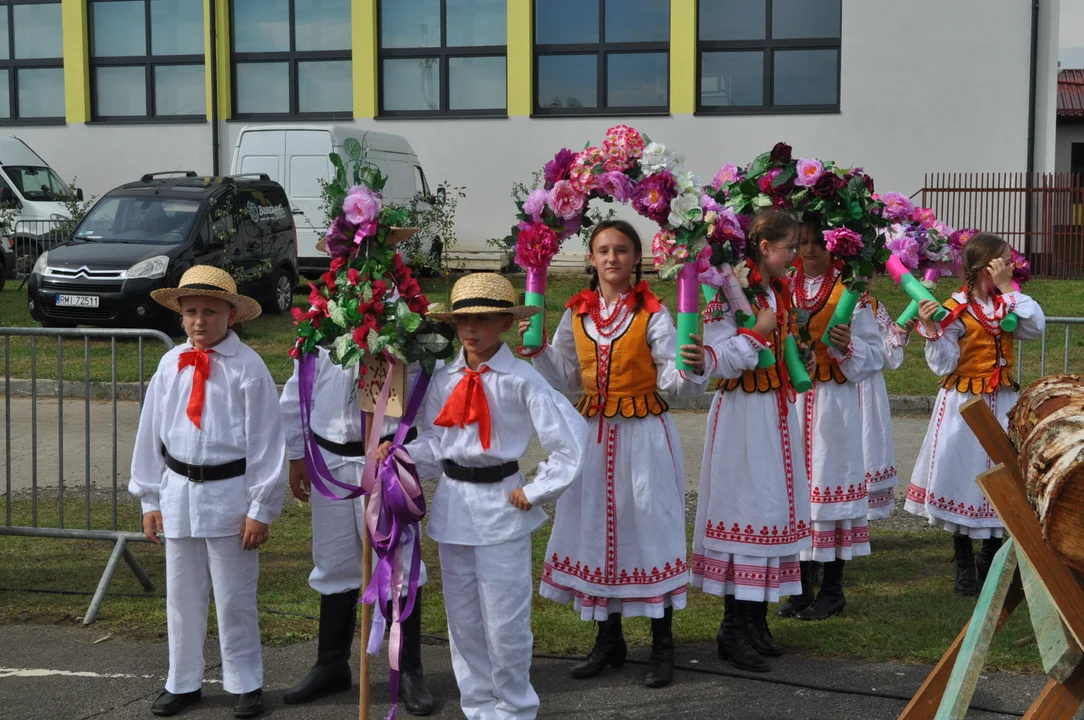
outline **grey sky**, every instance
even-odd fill
[[[1063,68],[1084,68],[1084,0],[1061,0],[1060,14],[1059,41],[1059,58]]]

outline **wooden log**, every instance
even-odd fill
[[[1036,425],[1049,415],[1070,404],[1076,404],[1084,408],[1084,380],[1078,375],[1050,375],[1036,381],[1023,390],[1016,404],[1009,414],[1008,435],[1018,450]]]
[[[1068,632],[1051,598],[1044,588],[1026,554],[1018,551],[1017,556],[1021,582],[1024,590],[1037,644],[1046,674],[1054,680],[1065,682],[1080,665],[1084,655]]]

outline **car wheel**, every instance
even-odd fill
[[[277,314],[287,312],[293,307],[294,280],[289,272],[283,269],[277,269],[271,274],[270,283],[270,297],[264,308],[269,312]]]
[[[15,266],[17,277],[25,277],[30,274],[40,254],[40,251],[35,242],[24,242],[16,241],[15,254]]]

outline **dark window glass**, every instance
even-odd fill
[[[454,47],[498,45],[506,45],[507,37],[506,0],[447,0],[447,46]]]
[[[449,57],[449,106],[451,110],[482,110],[492,108],[506,107],[506,58],[497,56],[491,57]]]
[[[774,62],[773,103],[777,105],[834,105],[837,101],[838,50],[780,50],[775,52]]]
[[[203,7],[201,3],[184,0],[151,0],[150,7],[151,31],[151,52],[156,55],[188,55],[203,54],[205,49]]]
[[[660,2],[656,0],[605,0],[605,39],[607,43],[642,42],[669,42],[669,2]]]
[[[0,0],[0,123],[7,124],[63,121],[65,115],[63,65],[62,14],[60,0],[26,0],[16,3],[9,0]]]
[[[762,40],[766,38],[766,0],[711,0],[700,2],[698,36],[701,41],[721,41]]]
[[[772,38],[779,39],[820,38],[840,37],[841,32],[841,0],[772,0]]]
[[[233,52],[238,53],[255,53],[288,52],[290,48],[290,29],[289,0],[233,0],[232,6],[233,14],[231,25],[233,37]]]
[[[764,102],[764,55],[762,51],[733,51],[729,52],[706,52],[702,54],[701,63],[700,95],[702,105],[709,107],[726,107],[761,106]]]
[[[598,107],[597,87],[598,63],[598,55],[547,55],[538,58],[538,86],[536,91],[540,106],[547,108],[561,108],[590,109]]]
[[[632,53],[618,54],[614,53],[607,56],[607,105],[611,107],[657,107],[667,105],[667,96],[668,66],[666,53]]]
[[[571,44],[596,43],[600,41],[600,29],[599,0],[535,0],[535,44]]]

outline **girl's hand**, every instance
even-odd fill
[[[913,319],[908,321],[902,329],[903,339],[905,343],[909,341],[912,334],[917,324],[917,320]]]
[[[532,504],[528,501],[522,488],[517,488],[509,495],[509,501],[513,506],[522,511],[528,511],[532,509]]]
[[[522,347],[525,334],[530,326],[530,319],[524,319],[519,321],[518,328],[518,333],[520,344]]]
[[[1012,266],[1001,258],[995,258],[988,264],[987,269],[993,283],[1004,295],[1013,291],[1012,282]]]
[[[758,311],[757,316],[757,320],[753,330],[762,337],[767,338],[777,329],[778,324],[776,312],[770,308],[765,308]]]
[[[311,484],[308,477],[304,459],[289,460],[289,486],[293,495],[301,502],[309,502],[311,491]]]
[[[937,325],[933,320],[933,316],[937,313],[941,306],[935,302],[927,300],[920,301],[918,317],[929,337],[937,337],[939,330]]]
[[[244,523],[242,533],[242,545],[244,550],[256,550],[269,539],[269,526],[246,516]]]
[[[816,355],[805,343],[799,343],[799,349],[802,354],[808,353],[805,358],[805,368],[807,372],[811,377],[815,376],[817,366]]]
[[[829,337],[833,345],[840,351],[846,351],[851,341],[851,330],[849,324],[841,324],[833,327],[829,332]]]
[[[151,511],[143,514],[142,519],[142,526],[145,537],[152,542],[160,545],[161,541],[158,535],[164,533],[163,519],[161,511]]]
[[[704,371],[705,359],[705,353],[702,339],[699,335],[692,334],[690,337],[694,344],[684,345],[681,348],[681,356],[687,367],[697,375],[702,375]]]
[[[392,443],[391,441],[385,441],[380,444],[374,456],[378,462],[382,462],[387,459]]]

